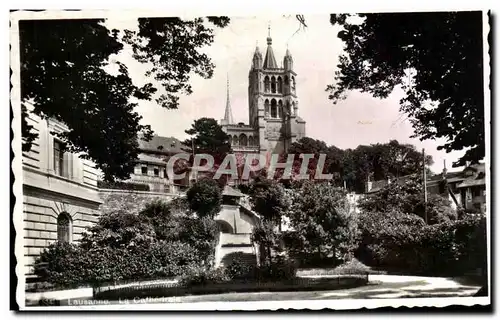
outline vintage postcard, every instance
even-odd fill
[[[205,310],[350,309],[409,306],[428,307],[491,305],[490,230],[491,195],[489,18],[487,11],[427,11],[284,13],[235,15],[200,11],[71,11],[18,11],[10,12],[10,30],[12,137],[15,206],[12,218],[16,232],[15,246],[17,285],[16,297],[20,310]]]

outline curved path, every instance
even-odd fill
[[[370,299],[407,298],[418,297],[422,298],[435,297],[457,297],[472,296],[480,289],[480,285],[465,284],[459,279],[435,277],[396,276],[389,275],[370,275],[368,285],[349,289],[326,291],[294,292],[266,292],[244,293],[232,293],[192,296],[174,297],[154,299],[148,299],[148,303],[167,303],[171,302],[178,303],[189,302],[244,301],[300,300],[348,299]]]

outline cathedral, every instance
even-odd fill
[[[299,103],[296,93],[296,79],[297,75],[293,70],[293,59],[287,48],[282,67],[278,66],[272,47],[272,39],[269,33],[267,40],[267,47],[264,59],[257,45],[249,73],[248,98],[249,124],[234,123],[229,96],[229,88],[227,94],[227,99],[224,117],[221,121],[222,128],[231,138],[232,149],[236,153],[259,153],[267,155],[286,152],[291,144],[305,136],[305,121],[298,116]]]

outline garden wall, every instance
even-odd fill
[[[101,212],[104,213],[121,209],[129,213],[139,213],[147,204],[157,200],[169,202],[173,199],[183,195],[175,194],[145,191],[129,190],[104,189],[99,190],[99,195],[103,202],[100,208]]]

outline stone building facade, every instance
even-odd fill
[[[255,50],[249,74],[248,97],[249,124],[234,123],[229,96],[229,87],[224,118],[220,122],[224,130],[231,138],[232,149],[236,153],[251,153],[272,154],[286,152],[291,144],[305,136],[305,121],[298,116],[299,104],[296,89],[296,81],[297,75],[293,69],[293,59],[288,49],[283,60],[283,67],[279,67],[276,61],[272,47],[272,39],[269,34],[267,41],[267,48],[264,59],[258,46]]]
[[[80,159],[77,154],[61,151],[62,142],[53,133],[64,132],[68,128],[63,124],[55,120],[43,119],[31,113],[27,121],[38,135],[29,152],[23,152],[22,160],[23,202],[23,226],[24,266],[26,275],[31,275],[34,261],[41,251],[55,241],[74,242],[80,239],[85,228],[97,221],[101,199],[99,198],[97,186],[98,174],[94,164],[90,161]]]
[[[133,172],[127,182],[148,185],[151,192],[162,192],[174,194],[184,190],[189,184],[189,179],[188,177],[182,181],[173,181],[168,177],[167,170],[167,162],[172,155],[187,152],[183,150],[182,142],[175,138],[154,135],[150,141],[145,141],[139,138],[139,145],[140,151],[139,158]]]

